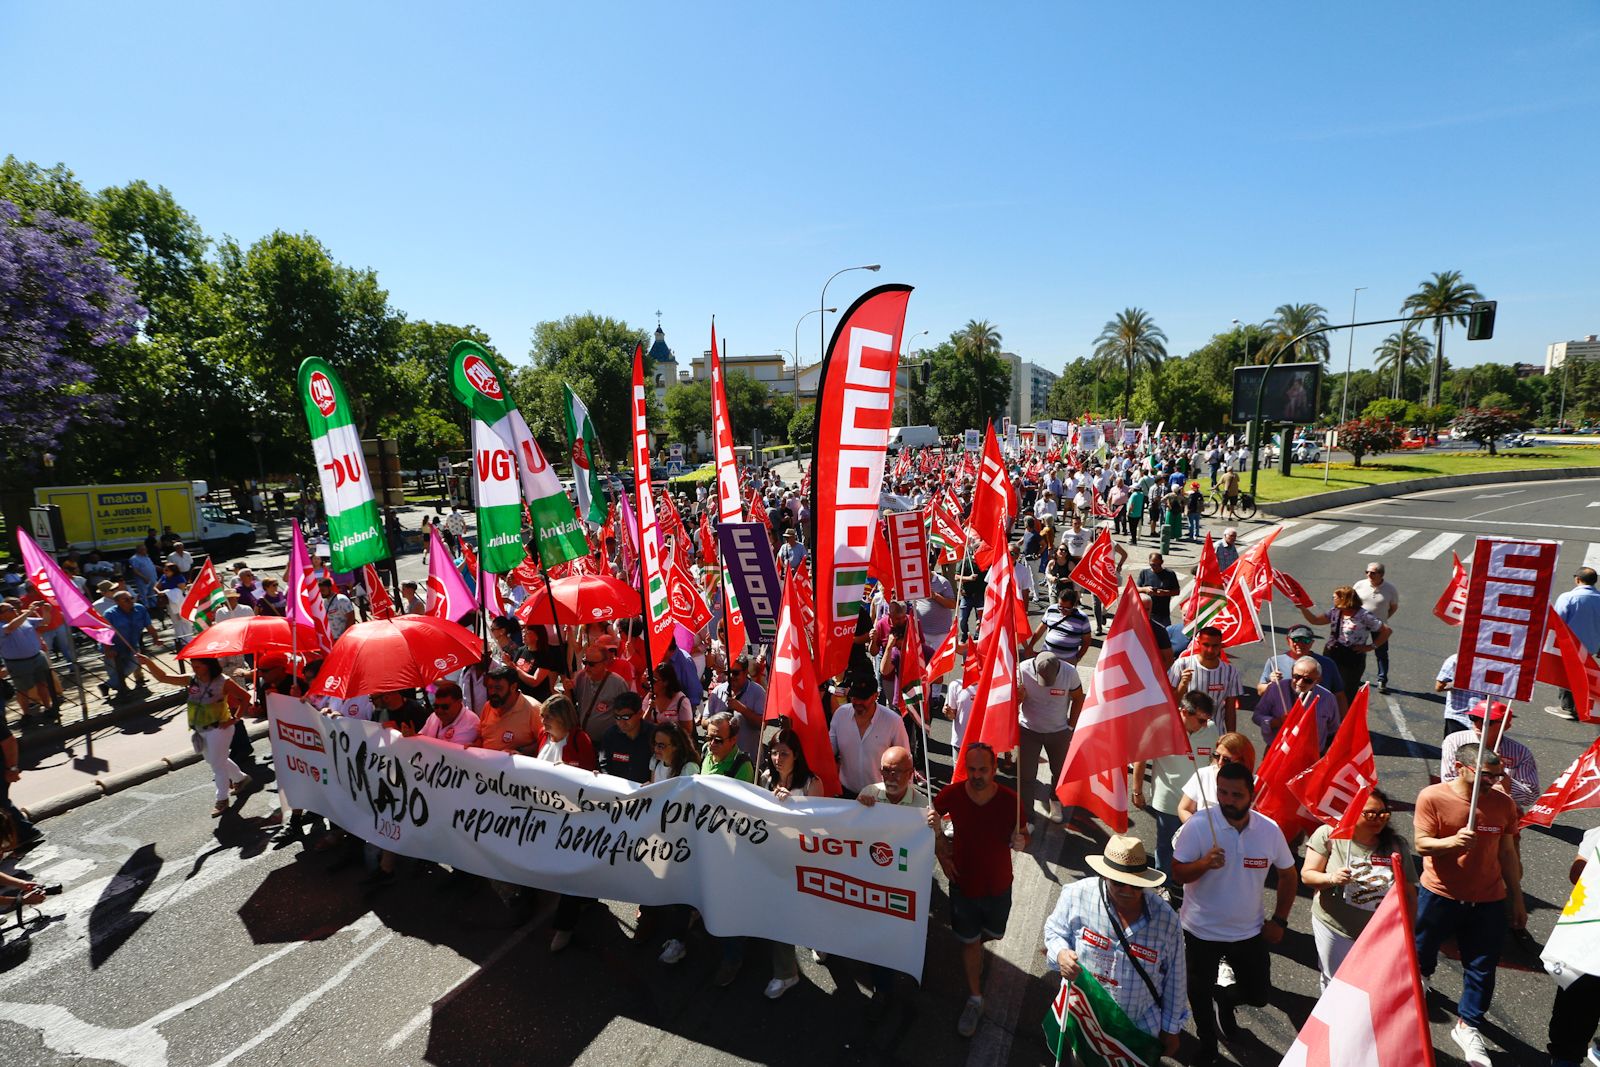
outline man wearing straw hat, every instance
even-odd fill
[[[1180,1033],[1189,1015],[1186,993],[1184,945],[1178,915],[1157,893],[1167,877],[1154,867],[1141,841],[1134,836],[1112,835],[1101,855],[1086,858],[1098,877],[1083,878],[1064,887],[1043,931],[1048,966],[1069,980],[1086,968],[1138,1028],[1161,1039],[1165,1055],[1176,1055]]]

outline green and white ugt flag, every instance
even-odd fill
[[[506,449],[515,457],[516,470],[535,530],[542,562],[548,567],[586,554],[590,549],[557,474],[546,460],[514,402],[492,356],[477,344],[464,340],[452,346],[453,388],[457,398],[473,412],[475,474],[497,474],[493,458],[480,469],[479,452]],[[502,487],[479,485],[479,524],[481,556],[486,571],[505,574],[524,559],[520,537],[521,516],[513,484],[510,510],[502,503],[486,509],[485,502],[505,496]],[[515,537],[515,551],[511,551],[512,542],[503,539],[509,534]]]
[[[1062,1062],[1069,1052],[1085,1067],[1152,1067],[1160,1062],[1161,1046],[1159,1039],[1138,1028],[1092,975],[1082,970],[1070,983],[1065,980],[1042,1023],[1048,1046]]]
[[[564,383],[564,410],[567,435],[571,448],[571,460],[577,497],[577,513],[579,518],[597,525],[603,524],[608,516],[599,477],[595,467],[594,443],[596,436],[587,408],[571,387]]]
[[[348,572],[389,557],[389,551],[366,468],[362,446],[345,390],[333,367],[319,357],[305,358],[298,371],[298,382],[309,427],[327,518],[331,565],[335,571]]]

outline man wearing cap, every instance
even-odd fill
[[[1047,964],[1067,981],[1086,968],[1138,1028],[1160,1037],[1165,1055],[1176,1055],[1180,1033],[1189,1016],[1186,990],[1184,945],[1178,915],[1157,893],[1167,877],[1153,867],[1141,841],[1134,836],[1112,835],[1100,856],[1089,855],[1087,862],[1099,877],[1083,878],[1064,886],[1043,930]]]
[[[1322,685],[1334,694],[1341,718],[1348,709],[1348,701],[1344,694],[1343,680],[1334,661],[1314,650],[1315,631],[1308,625],[1298,622],[1287,631],[1287,652],[1275,655],[1264,663],[1256,691],[1259,696],[1264,696],[1271,686],[1280,686],[1288,693],[1294,662],[1302,656],[1310,656],[1318,663]]]
[[[1529,810],[1541,794],[1542,789],[1534,755],[1525,745],[1505,735],[1510,728],[1512,715],[1507,703],[1481,698],[1470,707],[1468,714],[1470,728],[1450,734],[1444,740],[1441,751],[1440,779],[1447,784],[1457,777],[1457,755],[1462,746],[1482,742],[1498,753],[1505,772],[1497,787],[1508,793],[1523,812]]]
[[[1060,801],[1054,796],[1054,785],[1064,768],[1072,730],[1084,703],[1085,693],[1076,668],[1047,649],[1022,663],[1018,671],[1020,746],[1018,771],[1025,807],[1031,807],[1037,784],[1037,771],[1041,748],[1048,756],[1051,774],[1045,788],[1049,804],[1049,819],[1060,824],[1065,817]]]
[[[851,682],[848,691],[848,703],[835,711],[830,724],[830,739],[839,768],[840,778],[846,797],[856,796],[873,784],[881,781],[880,761],[887,750],[894,747],[909,749],[910,743],[902,717],[878,702],[878,684],[867,678],[858,678]]]
[[[1200,810],[1183,825],[1174,841],[1173,880],[1187,887],[1180,914],[1184,935],[1190,1005],[1201,1050],[1194,1063],[1205,1066],[1216,1062],[1219,1028],[1224,1039],[1232,1040],[1240,1033],[1234,1011],[1239,1004],[1264,1006],[1270,987],[1270,947],[1281,943],[1298,888],[1298,874],[1294,858],[1277,823],[1253,809],[1254,777],[1243,763],[1229,762],[1218,767],[1215,786],[1216,804]],[[1262,893],[1270,867],[1277,870],[1276,900],[1270,921],[1265,920]],[[1218,964],[1230,963],[1235,981],[1224,985],[1217,982]]]
[[[1576,639],[1590,655],[1600,655],[1600,588],[1596,588],[1600,577],[1595,568],[1586,566],[1578,569],[1573,576],[1573,587],[1560,595],[1554,603],[1554,610],[1571,631]],[[1559,706],[1547,707],[1545,711],[1570,720],[1577,720],[1572,692],[1565,689],[1559,689]]]

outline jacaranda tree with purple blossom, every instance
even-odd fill
[[[44,454],[59,450],[68,431],[91,420],[110,418],[113,397],[96,391],[95,350],[132,344],[145,313],[130,283],[103,257],[88,225],[39,209],[27,223],[15,203],[0,198],[0,464],[0,484],[18,485],[40,466]]]

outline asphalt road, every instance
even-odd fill
[[[549,954],[549,899],[529,915],[512,915],[482,882],[413,871],[385,888],[366,887],[361,859],[276,842],[271,788],[247,798],[222,820],[209,819],[210,772],[197,765],[46,822],[50,842],[25,858],[28,872],[68,887],[43,910],[53,919],[22,946],[0,956],[0,1061],[9,1066],[114,1062],[135,1067],[273,1063],[590,1064],[1049,1064],[1037,1027],[1056,986],[1042,959],[1042,925],[1060,883],[1081,876],[1099,840],[1038,821],[1033,853],[1018,858],[1011,926],[989,969],[987,1023],[970,1043],[953,1032],[963,993],[944,897],[936,884],[924,985],[904,980],[886,1018],[869,1020],[857,965],[836,958],[819,965],[802,952],[802,983],[776,1004],[761,997],[771,969],[763,945],[751,943],[739,980],[727,990],[712,986],[716,947],[698,934],[684,963],[668,968],[629,939],[635,911],[623,904],[594,905],[565,953]],[[1442,710],[1431,680],[1456,638],[1429,610],[1449,572],[1451,547],[1465,553],[1478,532],[1563,538],[1562,576],[1600,549],[1600,479],[1451,490],[1369,503],[1287,522],[1273,559],[1319,596],[1358,577],[1375,544],[1401,591],[1390,697],[1377,699],[1371,721],[1381,777],[1396,797],[1409,801],[1436,768]],[[1241,1064],[1276,1064],[1315,1001],[1318,981],[1304,894],[1273,966],[1273,1004],[1240,1012],[1246,1034],[1230,1053]],[[1501,1065],[1539,1063],[1552,986],[1531,957],[1513,945],[1502,967],[1488,1034]],[[1522,838],[1532,931],[1542,941],[1567,894],[1565,873],[1580,834],[1600,813],[1584,811]],[[1542,714],[1553,695],[1542,685],[1532,705],[1520,709],[1512,733],[1533,748],[1546,783],[1594,737],[1594,729]],[[1458,1064],[1447,1030],[1460,972],[1446,961],[1436,977],[1434,1040],[1439,1064]],[[1252,682],[1268,648],[1241,649],[1234,659]],[[1241,524],[1246,540],[1265,534],[1267,523]],[[1150,819],[1136,812],[1134,829],[1150,841]],[[1285,630],[1294,619],[1280,598],[1276,622]],[[1188,547],[1169,556],[1182,568],[1194,555]]]

